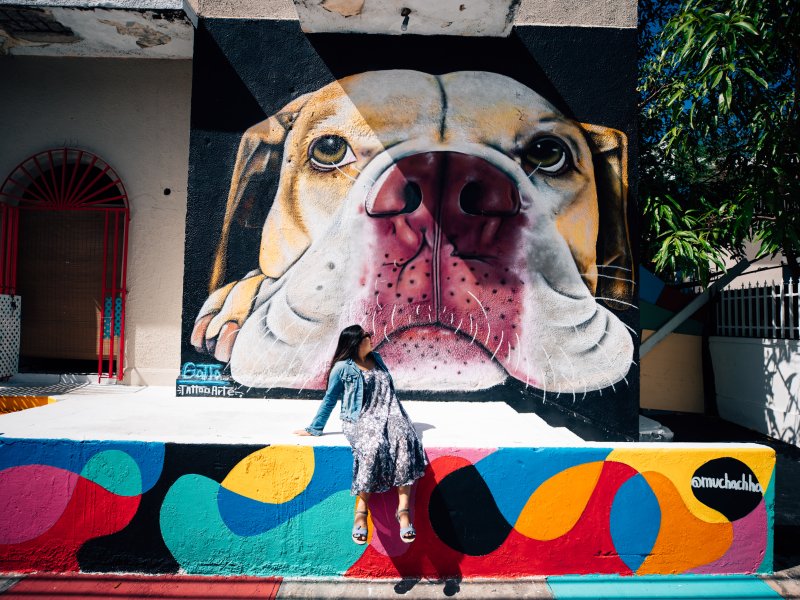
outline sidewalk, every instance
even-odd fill
[[[573,576],[530,578],[510,581],[478,580],[433,582],[412,580],[365,581],[361,580],[282,580],[278,578],[118,575],[65,575],[38,574],[17,578],[0,579],[0,594],[3,600],[60,600],[83,598],[113,598],[162,600],[177,599],[185,600],[236,599],[305,599],[332,598],[353,600],[391,598],[427,599],[452,597],[465,600],[534,598],[563,600],[608,598],[671,599],[709,598],[778,600],[783,599],[800,599],[800,567],[762,578],[754,576],[624,577]]]

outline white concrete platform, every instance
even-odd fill
[[[267,399],[176,398],[173,387],[140,387],[87,385],[61,395],[52,395],[58,402],[0,416],[0,436],[11,438],[93,440],[122,440],[214,444],[292,444],[334,446],[347,446],[338,417],[338,405],[334,410],[322,437],[298,437],[291,432],[309,425],[320,400]],[[475,448],[561,446],[584,445],[580,437],[563,427],[555,428],[533,413],[520,414],[503,402],[434,402],[408,401],[403,403],[426,447]]]

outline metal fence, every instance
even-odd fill
[[[800,339],[800,316],[798,287],[799,281],[790,281],[784,283],[753,286],[749,284],[738,289],[726,289],[719,293],[716,299],[716,335],[731,337],[767,338],[782,339]]]

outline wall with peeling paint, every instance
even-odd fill
[[[567,26],[574,25],[592,27],[637,28],[637,3],[633,0],[520,0],[514,21],[514,25],[546,25]],[[273,19],[297,20],[297,13],[292,0],[187,0],[187,6],[195,15],[206,18]],[[406,3],[395,1],[383,2],[383,5],[394,5],[398,13]]]
[[[291,396],[325,387],[326,366],[341,328],[356,321],[372,332],[402,394],[423,399],[553,400],[621,435],[637,435],[638,370],[634,360],[638,322],[631,243],[636,210],[628,189],[634,174],[635,30],[580,27],[517,27],[510,38],[304,34],[295,21],[252,21],[203,19],[196,35],[181,378],[177,382],[179,395]]]
[[[428,448],[431,464],[413,492],[412,511],[418,534],[415,544],[401,543],[395,515],[396,493],[372,495],[367,546],[350,542],[353,500],[348,489],[352,457],[349,447],[263,446],[0,439],[0,571],[123,572],[371,578],[390,577],[511,577],[564,574],[682,575],[771,572],[775,451],[754,445],[600,445],[566,448]]]
[[[175,380],[179,363],[179,331],[188,145],[191,62],[16,57],[0,59],[0,79],[13,94],[0,94],[0,127],[7,143],[0,145],[0,177],[5,178],[21,160],[40,151],[66,145],[86,149],[105,159],[121,177],[130,197],[131,219],[128,266],[128,299],[126,325],[126,381],[135,384],[165,385]]]

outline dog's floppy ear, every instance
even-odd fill
[[[598,296],[603,297],[612,308],[624,309],[628,306],[617,302],[630,303],[633,296],[634,274],[627,215],[627,200],[628,190],[627,167],[628,157],[626,136],[619,130],[582,123],[582,127],[586,133],[593,153],[593,161],[597,190],[599,209],[599,231],[597,248],[598,280]]]
[[[209,284],[209,292],[213,291],[224,283],[227,260],[227,252],[231,226],[238,213],[243,208],[242,203],[248,184],[253,177],[261,174],[272,164],[279,164],[283,144],[299,112],[308,100],[309,94],[296,98],[273,116],[251,127],[243,134],[239,147],[233,172],[220,239],[216,252]]]

